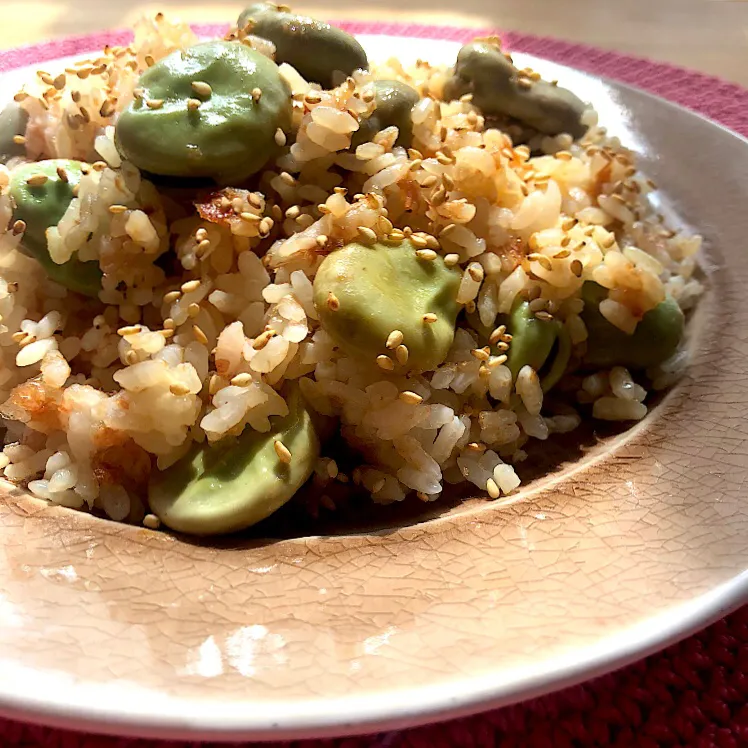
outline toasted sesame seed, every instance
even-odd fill
[[[500,494],[500,490],[496,482],[493,478],[489,478],[486,483],[486,490],[490,497],[493,499],[499,498]]]
[[[130,325],[128,326],[123,326],[117,330],[117,334],[123,337],[136,334],[142,331],[142,325]]]
[[[28,98],[29,94],[28,93],[24,91],[20,91],[14,95],[13,100],[16,102],[21,102]]]
[[[542,321],[551,321],[554,319],[552,314],[546,311],[542,310],[535,313],[535,318]]]
[[[26,334],[18,343],[19,347],[23,348],[29,345],[36,340],[35,336],[31,334]]]
[[[423,315],[422,319],[424,323],[431,324],[436,322],[438,318],[436,314],[432,313],[427,313]]]
[[[384,355],[380,355],[376,357],[376,362],[378,366],[382,369],[386,371],[390,371],[394,370],[394,363],[388,356]]]
[[[466,271],[472,280],[476,282],[481,282],[484,278],[484,270],[481,264],[476,262],[471,262],[467,267]]]
[[[395,351],[395,355],[397,360],[399,364],[404,365],[407,363],[409,356],[409,350],[405,345],[401,344],[396,347]]]
[[[193,98],[189,98],[186,103],[187,109],[190,111],[195,111],[199,109],[202,103],[199,99]]]
[[[261,236],[267,236],[271,231],[274,225],[273,219],[267,216],[262,218],[259,224],[259,231]]]
[[[287,209],[285,213],[286,217],[293,220],[299,216],[300,212],[300,207],[297,205],[293,205]]]
[[[430,175],[421,182],[421,186],[424,188],[428,188],[432,187],[437,184],[438,178],[434,175]]]
[[[279,176],[282,182],[289,186],[293,186],[297,183],[295,177],[286,171],[283,171]]]
[[[399,393],[398,398],[402,401],[407,403],[416,405],[421,403],[423,400],[423,398],[415,392],[407,390]]]
[[[216,374],[212,374],[209,380],[208,385],[208,391],[210,395],[214,395],[221,387],[222,383],[221,377]]]
[[[164,295],[163,299],[163,303],[170,304],[176,301],[181,296],[182,292],[178,290],[174,290],[169,292]]]
[[[19,331],[14,333],[13,333],[11,337],[14,342],[18,343],[26,337],[26,333],[22,332],[23,331]]]
[[[486,451],[486,444],[479,442],[471,442],[467,444],[466,449],[477,452],[481,452],[481,453]]]
[[[391,350],[394,349],[403,342],[404,336],[401,331],[396,329],[391,332],[388,337],[385,346],[386,348]]]
[[[377,236],[376,232],[371,229],[367,227],[359,226],[358,231],[359,236],[363,241],[370,242],[374,242],[377,240]]]
[[[416,251],[416,255],[420,260],[429,261],[434,261],[437,257],[437,253],[432,249],[420,249]]]
[[[248,222],[258,222],[258,223],[262,220],[262,216],[246,211],[239,214],[241,219]]]
[[[143,525],[147,528],[153,530],[159,529],[161,523],[159,518],[155,515],[151,513],[147,513],[143,519]]]
[[[308,91],[304,96],[304,101],[308,104],[317,104],[321,102],[322,98],[318,92],[314,91]]]
[[[331,291],[329,290],[326,303],[328,307],[331,311],[337,311],[340,307],[340,302],[337,296]]]
[[[197,279],[193,279],[182,284],[181,287],[181,291],[184,293],[189,293],[194,291],[201,287],[201,280]]]
[[[201,308],[199,304],[195,302],[191,302],[188,306],[187,310],[189,317],[194,318],[198,316],[200,312]]]
[[[431,205],[437,207],[441,205],[445,202],[447,198],[447,194],[445,189],[442,185],[434,192],[429,201]]]
[[[574,157],[570,152],[565,150],[562,150],[555,153],[555,158],[559,160],[565,161],[569,161]]]
[[[48,177],[43,174],[37,174],[30,177],[26,180],[27,185],[31,187],[39,187],[44,185],[48,181]]]
[[[486,347],[478,349],[472,349],[470,352],[473,357],[480,361],[487,361],[490,356],[490,348]]]
[[[581,261],[575,258],[570,264],[570,271],[574,274],[576,278],[581,277],[583,270],[583,265]]]
[[[212,89],[210,85],[206,82],[197,80],[191,82],[191,88],[197,95],[205,98],[209,98],[212,94]]]
[[[26,230],[27,226],[25,221],[19,219],[14,222],[12,226],[12,233],[17,236],[21,234]]]
[[[256,337],[253,343],[253,349],[258,350],[262,350],[273,337],[277,334],[274,330],[270,329],[265,331]]]
[[[253,380],[252,375],[246,372],[242,372],[234,376],[231,380],[231,384],[235,386],[245,387],[250,384]]]
[[[274,442],[274,447],[276,454],[281,462],[288,465],[291,461],[292,455],[289,449],[285,446],[281,440],[276,439]]]
[[[14,144],[19,145],[23,145],[27,142],[25,136],[21,135],[14,135],[12,139]]]
[[[183,396],[189,394],[190,390],[186,385],[180,382],[178,382],[170,385],[169,389],[172,394],[176,396]]]
[[[286,145],[286,141],[287,139],[285,134],[281,128],[277,128],[274,135],[274,139],[277,146],[282,147]]]
[[[547,256],[540,253],[532,253],[528,255],[528,260],[538,262],[544,270],[548,271],[552,270],[552,264],[551,260]]]
[[[553,259],[566,259],[571,255],[571,251],[568,249],[562,249],[553,255]]]
[[[410,237],[411,244],[419,250],[427,248],[428,242],[425,237],[419,234],[412,234]]]
[[[452,267],[458,264],[460,259],[458,254],[454,253],[449,253],[444,256],[444,262],[447,267]]]
[[[258,87],[256,87],[252,89],[251,93],[252,97],[255,102],[259,102],[262,96],[262,90]]]
[[[106,118],[111,116],[115,112],[116,106],[116,99],[108,99],[103,102],[100,108],[99,112],[100,116]]]
[[[196,340],[205,346],[208,342],[208,339],[203,330],[197,325],[193,325],[192,330]]]
[[[109,206],[108,211],[112,214],[120,214],[125,212],[129,209],[125,206],[120,204],[114,204]]]
[[[164,321],[162,326],[166,329],[170,329],[172,330],[176,328],[176,324],[174,320],[170,317],[167,317]]]
[[[159,99],[146,99],[146,105],[149,109],[156,110],[162,108],[165,100]]]

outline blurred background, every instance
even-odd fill
[[[379,20],[459,26],[493,27],[561,38],[685,66],[748,85],[748,2],[744,0],[460,0],[454,3],[443,0],[370,0],[350,4],[331,1],[291,3],[293,8],[323,18],[343,20]],[[155,3],[132,0],[1,0],[0,48],[103,29],[129,26],[142,13],[154,13],[160,10],[190,22],[218,23],[234,21],[244,4],[206,0],[163,0]]]

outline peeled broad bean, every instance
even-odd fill
[[[353,242],[330,254],[321,264],[314,281],[314,301],[322,326],[343,350],[372,361],[385,356],[393,366],[410,371],[431,371],[444,361],[454,338],[456,319],[460,308],[456,300],[461,274],[445,266],[441,257],[429,260],[419,258],[412,243],[406,240],[394,246],[378,243],[367,245]],[[397,346],[404,346],[407,350],[407,360],[401,351],[398,359]],[[383,368],[391,368],[383,359],[379,360]]]
[[[515,303],[507,322],[507,332],[513,336],[507,353],[507,365],[515,380],[523,366],[528,365],[541,375],[541,386],[544,391],[550,390],[566,372],[571,354],[571,344],[569,336],[563,324],[557,320],[538,319],[531,310],[528,301],[519,300]]]
[[[585,305],[581,315],[588,331],[587,348],[583,361],[586,365],[603,368],[621,366],[631,369],[645,369],[659,364],[671,357],[676,351],[684,333],[685,319],[677,301],[669,296],[653,309],[644,314],[633,334],[629,335],[610,323],[599,311],[599,303],[608,297],[608,290],[589,280],[583,285],[582,294]]]
[[[151,510],[168,527],[176,531],[199,536],[215,535],[239,531],[260,522],[288,502],[309,477],[320,454],[320,444],[309,409],[297,388],[293,388],[287,396],[289,412],[285,417],[273,419],[270,431],[262,433],[247,427],[234,441],[230,437],[215,444],[195,444],[185,456],[165,471],[153,473],[149,486],[148,499]],[[285,448],[291,453],[287,463],[279,455]]]
[[[488,116],[510,116],[548,136],[566,132],[579,139],[587,130],[580,119],[587,106],[571,91],[543,80],[534,80],[522,75],[497,45],[486,42],[473,42],[462,47],[459,52],[452,76],[445,82],[444,95],[445,100],[456,99],[466,94],[472,94],[472,103]]]
[[[380,131],[391,126],[396,126],[399,132],[395,145],[407,148],[412,144],[412,124],[411,113],[413,108],[418,102],[420,98],[418,92],[408,85],[398,81],[388,80],[376,80],[373,85],[375,97],[376,107],[371,115],[361,121],[358,131],[352,135],[352,148],[371,140]]]
[[[295,68],[307,81],[319,83],[325,89],[333,88],[339,81],[335,79],[336,71],[344,77],[352,74],[355,70],[369,68],[366,53],[356,39],[342,30],[316,19],[282,11],[274,3],[256,3],[245,10],[239,15],[238,26],[244,28],[251,24],[251,34],[271,41],[276,47],[275,59],[277,63],[287,63]]]
[[[260,170],[277,150],[276,132],[290,129],[292,103],[290,91],[274,62],[240,42],[210,41],[170,54],[143,73],[137,85],[142,92],[121,115],[116,126],[116,144],[123,157],[142,169],[157,175],[191,178],[208,177],[219,183],[238,183]]]
[[[73,198],[73,189],[79,182],[82,175],[80,162],[62,159],[55,159],[20,165],[11,171],[10,194],[14,205],[12,222],[22,221],[25,225],[20,249],[37,260],[53,280],[74,291],[95,298],[100,290],[102,273],[97,262],[93,261],[82,262],[75,257],[62,264],[55,263],[49,255],[46,232],[49,227],[56,226],[65,213]],[[66,180],[61,179],[58,170],[65,174]]]
[[[25,155],[25,145],[14,142],[15,137],[24,135],[29,116],[27,112],[17,102],[10,102],[0,113],[0,164],[6,164],[10,159]]]

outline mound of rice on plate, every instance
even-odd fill
[[[148,482],[183,459],[197,442],[223,450],[247,430],[263,433],[288,412],[286,389],[294,382],[313,411],[334,418],[339,439],[328,443],[314,464],[312,482],[321,495],[330,481],[349,482],[383,505],[411,496],[434,502],[450,484],[470,483],[493,499],[518,489],[527,442],[575,430],[584,418],[635,421],[645,417],[649,392],[672,385],[687,363],[683,346],[655,367],[584,366],[588,343],[583,286],[591,281],[604,291],[598,310],[606,322],[630,337],[645,314],[669,298],[688,311],[702,291],[695,274],[700,238],[671,231],[647,201],[655,186],[635,167],[634,155],[598,125],[595,111],[584,111],[582,138],[523,129],[515,119],[488,117],[467,94],[449,102],[443,92],[452,70],[422,62],[406,69],[395,59],[352,73],[326,91],[284,61],[278,68],[292,96],[292,123],[276,137],[278,149],[259,172],[241,183],[209,186],[163,182],[123,158],[114,137],[118,119],[138,99],[139,76],[169,54],[199,42],[190,28],[159,15],[136,25],[134,42],[58,71],[40,71],[14,98],[28,116],[24,134],[14,140],[24,151],[0,167],[0,409],[5,430],[0,466],[6,479],[55,504],[105,515],[113,520],[158,526],[148,502]],[[415,372],[402,365],[396,334],[376,357],[356,355],[326,330],[314,301],[314,277],[326,258],[350,243],[396,245],[404,240],[460,273],[456,299],[461,309],[447,357],[433,370]],[[102,276],[97,299],[83,296],[54,281],[37,260],[20,250],[27,227],[14,218],[13,170],[44,159],[69,159],[87,163],[63,217],[46,232],[48,255],[58,265],[73,258],[98,263]],[[513,373],[508,358],[517,335],[507,323],[519,302],[525,302],[536,320],[556,323],[571,346],[567,364],[550,391],[541,386],[543,373],[526,364]],[[375,109],[374,81],[400,81],[417,91],[409,148],[398,145],[399,128],[389,125],[352,149],[351,139]],[[274,43],[236,30],[228,38],[274,58]],[[344,467],[334,449],[341,439],[349,446]]]

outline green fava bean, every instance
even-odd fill
[[[71,290],[95,298],[100,290],[102,274],[97,261],[82,262],[75,257],[61,264],[55,263],[49,255],[46,230],[59,222],[73,198],[73,187],[81,181],[81,162],[60,159],[22,164],[11,171],[10,194],[14,204],[13,221],[23,221],[26,225],[20,247],[24,252],[38,261],[51,279]],[[67,181],[60,179],[58,168],[64,171]]]
[[[292,104],[290,91],[274,62],[240,42],[211,41],[168,55],[143,73],[137,86],[143,90],[143,97],[135,99],[119,118],[115,133],[116,144],[123,157],[142,169],[157,175],[191,178],[210,178],[219,183],[239,183],[258,171],[278,149],[275,140],[277,129],[286,130],[290,127]],[[252,96],[255,89],[261,90],[261,97]]]
[[[548,391],[556,384],[566,371],[571,355],[571,341],[565,327],[560,321],[538,319],[530,309],[528,302],[520,300],[514,304],[507,325],[507,331],[513,336],[507,354],[507,364],[515,380],[523,366],[530,365],[541,377],[541,386],[544,391]]]
[[[279,64],[285,62],[294,67],[307,81],[319,83],[324,89],[333,88],[337,82],[334,74],[338,72],[345,76],[351,75],[355,70],[369,68],[366,53],[356,39],[342,30],[315,19],[281,11],[273,3],[256,3],[241,13],[238,20],[239,29],[252,24],[250,33],[273,42],[276,48],[275,60]]]
[[[420,99],[418,92],[408,85],[398,81],[386,80],[378,80],[373,83],[376,107],[372,114],[367,118],[362,120],[358,130],[353,134],[352,141],[353,148],[372,139],[379,131],[391,126],[396,126],[399,132],[395,145],[407,148],[412,144],[412,126],[411,111]]]
[[[404,241],[394,246],[377,243],[366,245],[354,242],[330,254],[319,267],[314,282],[314,301],[322,326],[344,351],[361,356],[373,362],[380,355],[390,355],[393,362],[398,359],[385,345],[392,331],[400,331],[403,337],[401,343],[408,348],[408,359],[402,366],[409,371],[431,371],[444,361],[454,338],[456,320],[459,310],[456,297],[461,275],[457,271],[447,268],[441,257],[431,260],[419,259],[411,242]],[[425,319],[423,315],[436,315]]]
[[[518,70],[497,46],[484,42],[474,42],[461,47],[452,76],[445,84],[443,97],[447,100],[456,99],[465,94],[472,94],[472,101],[486,116],[510,116],[549,136],[566,132],[579,139],[587,130],[580,119],[587,106],[571,91],[542,80],[534,81],[520,77]]]
[[[608,290],[589,280],[583,285],[582,294],[585,305],[581,315],[588,331],[587,350],[583,360],[587,366],[602,367],[622,366],[632,369],[643,369],[658,365],[672,356],[676,351],[684,333],[685,319],[677,301],[669,296],[653,309],[644,314],[633,334],[629,335],[610,323],[599,311],[599,303],[608,297]]]
[[[271,420],[271,431],[260,433],[247,426],[235,441],[223,440],[215,445],[195,444],[185,456],[164,471],[153,473],[149,486],[148,498],[151,509],[166,526],[176,531],[199,536],[215,535],[239,531],[260,522],[288,502],[309,477],[320,454],[320,445],[310,412],[298,389],[294,387],[287,398],[289,410],[288,416]],[[283,462],[276,451],[275,442],[280,440],[290,453],[290,463]]]
[[[14,142],[15,137],[24,135],[29,117],[28,113],[17,102],[10,102],[0,113],[0,164],[5,164],[12,158],[25,155],[25,146]]]

